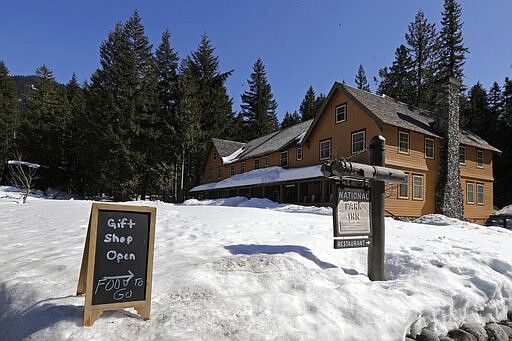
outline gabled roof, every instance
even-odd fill
[[[378,126],[382,128],[384,124],[395,126],[427,135],[433,137],[442,138],[433,127],[434,117],[432,112],[406,104],[384,95],[381,96],[337,82],[335,82],[314,121],[309,128],[303,140],[305,141],[310,135],[327,104],[337,91],[341,91],[350,98],[364,110],[370,117],[374,119]],[[502,152],[473,133],[465,129],[461,128],[459,133],[460,143],[466,145],[489,150],[500,153]]]
[[[213,145],[214,145],[220,157],[225,157],[230,155],[237,150],[244,146],[245,144],[240,142],[227,140],[212,138]]]
[[[286,148],[294,144],[298,145],[300,142],[300,138],[304,136],[305,132],[307,131],[313,120],[309,120],[295,125],[266,135],[252,140],[246,143],[217,139],[213,138],[212,141],[223,160],[223,164],[229,164],[234,162],[241,161],[272,153]],[[225,154],[221,154],[221,150],[225,153]]]

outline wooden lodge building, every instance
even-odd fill
[[[438,207],[441,200],[447,205],[460,205],[464,218],[481,223],[494,211],[493,202],[493,154],[502,152],[468,130],[459,128],[458,115],[458,91],[460,84],[451,79],[446,84],[451,85],[452,90],[440,91],[438,98],[438,109],[434,112],[426,111],[395,100],[385,95],[381,96],[335,82],[316,118],[244,143],[213,138],[204,167],[203,184],[191,189],[189,194],[200,199],[239,196],[267,198],[275,201],[291,203],[327,205],[331,202],[333,189],[332,180],[322,176],[320,166],[327,161],[342,158],[361,163],[369,163],[368,144],[373,136],[381,135],[386,139],[385,166],[405,171],[407,178],[407,183],[387,185],[385,206],[386,214],[399,217],[415,217],[432,213],[446,213]],[[442,199],[439,189],[442,181],[456,189],[450,200]],[[450,172],[450,158],[455,165]],[[444,154],[442,150],[452,150]]]

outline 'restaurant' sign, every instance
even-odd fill
[[[339,186],[337,193],[337,199],[333,209],[334,213],[334,237],[361,236],[371,235],[370,202],[370,191],[366,188],[359,188],[345,187]]]

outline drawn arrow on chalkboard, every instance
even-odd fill
[[[134,276],[134,274],[129,270],[128,269],[129,274],[125,275],[117,276],[112,276],[108,277],[104,276],[103,278],[106,280],[113,279],[123,279],[123,282],[124,286],[127,286],[129,282]]]

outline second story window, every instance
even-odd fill
[[[335,123],[340,123],[346,121],[347,117],[347,104],[345,103],[346,104],[342,104],[336,107],[335,112]]]
[[[240,163],[240,173],[244,173],[245,171],[245,163],[244,161]]]
[[[352,153],[362,152],[365,148],[365,132],[364,130],[352,133]]]
[[[257,158],[255,159],[254,160],[254,169],[259,169],[260,167],[260,160],[261,159]]]
[[[217,153],[215,150],[213,153],[213,160],[215,161],[217,158]]]
[[[207,172],[207,176],[208,180],[212,180],[213,176],[213,172],[212,169],[208,169]]]
[[[399,153],[409,153],[409,132],[399,131],[398,138],[398,149]]]
[[[464,146],[460,146],[459,149],[459,163],[463,165],[467,164],[466,163],[466,148]]]
[[[220,178],[222,177],[222,168],[220,167],[218,167],[217,173],[217,177]]]
[[[324,140],[320,141],[320,160],[327,159],[329,159],[331,155],[331,140],[329,139]]]
[[[429,138],[425,138],[425,158],[434,159],[434,139]]]
[[[233,164],[231,165],[230,166],[230,176],[236,175],[235,174],[235,165]]]
[[[303,151],[301,147],[297,147],[296,154],[296,159],[298,160],[302,160],[303,156]]]
[[[280,163],[281,167],[287,167],[288,165],[288,151],[283,151],[282,153],[281,151]]]
[[[477,150],[476,153],[476,157],[477,167],[479,168],[483,168],[484,158],[484,152],[481,150]]]
[[[269,165],[269,156],[267,155],[265,155],[264,159],[264,163],[265,167],[268,167]]]

